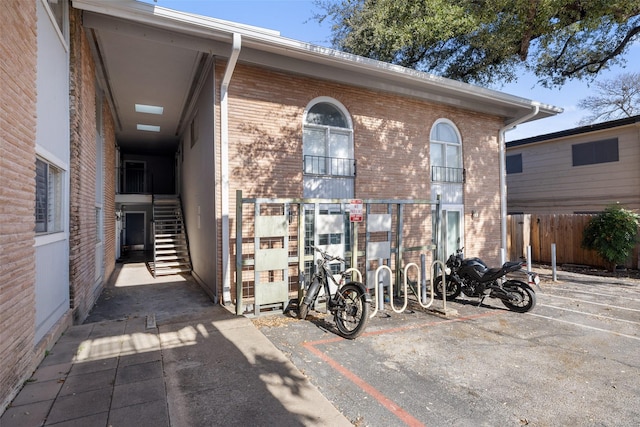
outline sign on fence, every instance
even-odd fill
[[[363,222],[363,201],[359,199],[354,199],[350,201],[347,207],[350,213],[350,222]]]

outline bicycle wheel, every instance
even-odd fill
[[[335,312],[334,317],[336,324],[338,330],[343,337],[350,339],[354,339],[360,335],[364,330],[369,318],[369,305],[366,301],[366,297],[363,291],[359,286],[352,284],[347,284],[338,291],[343,298],[338,300],[339,306]]]

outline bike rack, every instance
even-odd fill
[[[390,281],[389,288],[389,292],[391,296],[390,301],[390,306],[394,312],[400,314],[406,310],[408,303],[408,282],[407,273],[409,269],[413,267],[417,269],[418,278],[417,282],[421,284],[421,270],[416,263],[410,263],[405,266],[403,278],[404,304],[401,309],[396,309],[393,303],[393,288],[392,271],[390,267],[386,265],[382,265],[377,268],[375,272],[375,281],[374,292],[375,308],[369,318],[373,318],[380,309],[380,304],[379,300],[378,289],[383,289],[385,286],[378,282],[380,271],[385,270],[389,271]],[[444,292],[442,297],[443,303],[442,309],[446,314],[446,282],[445,265],[441,260],[436,260],[431,263],[431,272],[437,264],[440,266],[440,273],[444,286]],[[428,303],[423,303],[421,297],[412,288],[412,292],[416,295],[417,300],[421,307],[426,308],[431,307],[434,301],[434,283],[433,276],[430,279],[430,299]],[[381,305],[384,306],[384,301]]]
[[[440,266],[440,276],[442,277],[443,289],[444,291],[442,296],[443,306],[443,310],[446,315],[446,311],[447,313],[446,306],[446,266],[444,262],[440,260],[434,260],[431,265],[431,272],[436,264]],[[431,279],[431,297],[433,301],[434,288],[433,283],[433,276]]]
[[[356,268],[353,268],[353,267],[344,271],[344,274],[353,273],[353,272],[357,273],[358,278],[359,278],[358,282],[362,283],[362,275],[360,271]]]
[[[370,316],[371,319],[376,315],[379,309],[380,304],[378,300],[378,289],[379,287],[383,289],[385,285],[382,285],[378,282],[379,274],[381,270],[385,269],[389,271],[390,282],[393,283],[392,276],[392,271],[390,267],[386,265],[380,265],[375,272],[374,295],[375,304],[375,308],[373,312]],[[384,301],[381,305],[384,306]],[[379,296],[382,297],[382,295]]]

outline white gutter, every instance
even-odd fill
[[[223,299],[222,303],[225,305],[231,301],[230,266],[230,246],[229,213],[230,202],[229,197],[229,119],[228,92],[229,84],[233,74],[241,48],[242,39],[240,33],[233,33],[233,38],[232,49],[221,84],[220,97],[221,119],[221,189],[222,240],[222,264],[223,286]]]
[[[510,130],[514,129],[518,125],[538,115],[541,106],[537,103],[532,103],[532,111],[528,114],[519,118],[508,124],[499,130],[499,142],[500,164],[500,190],[501,212],[501,248],[500,253],[502,265],[506,261],[506,251],[508,246],[507,237],[507,198],[506,175],[506,164],[505,133]]]

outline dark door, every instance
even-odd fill
[[[131,250],[145,250],[145,214],[142,212],[131,212],[125,214],[125,245]]]

